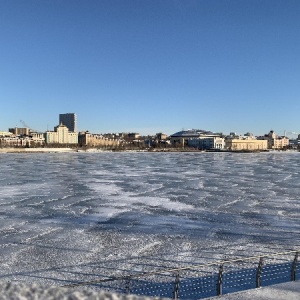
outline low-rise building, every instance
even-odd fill
[[[267,140],[268,144],[268,149],[284,149],[288,148],[289,144],[289,138],[285,136],[280,136],[276,135],[274,131],[272,129],[270,132],[262,137],[262,139]]]
[[[14,134],[10,132],[0,131],[0,137],[10,137]]]
[[[224,149],[225,145],[225,139],[220,137],[201,137],[197,138],[192,138],[188,139],[187,144],[188,146],[197,148],[202,150],[217,149]]]
[[[86,132],[79,132],[78,138],[78,142],[81,147],[83,146],[96,147],[116,146],[120,145],[119,144],[119,140],[111,139],[113,138],[108,138],[101,134],[93,134],[88,131],[84,131]]]
[[[199,140],[201,139],[212,138],[216,138],[221,136],[220,134],[214,133],[210,131],[201,130],[195,129],[191,129],[193,130],[183,130],[173,134],[170,137],[170,141],[173,146],[186,146],[197,147],[201,144],[202,146],[202,141]]]
[[[158,140],[166,140],[168,137],[168,135],[164,133],[160,133],[162,132],[158,133],[157,133],[155,138]]]
[[[22,146],[22,141],[19,137],[13,136],[9,137],[5,136],[6,137],[2,136],[1,138],[0,136],[0,146],[3,147],[18,147]]]
[[[127,134],[128,138],[129,139],[133,139],[131,140],[137,139],[141,136],[140,135],[139,133],[136,133],[132,132],[134,133],[129,133]]]
[[[3,147],[29,147],[33,145],[33,141],[31,137],[27,136],[17,136],[13,135],[10,137],[0,137],[0,146]]]
[[[25,127],[26,128],[22,128],[17,127],[13,128],[9,128],[9,132],[13,133],[15,135],[24,135],[28,136],[30,131],[30,129]]]
[[[37,145],[41,145],[40,146],[45,144],[45,140],[44,133],[36,132],[31,132],[29,137],[31,138],[31,144]]]
[[[225,145],[228,150],[237,151],[257,151],[266,150],[268,147],[268,142],[265,140],[249,139],[234,138],[232,139],[226,139],[225,141]]]

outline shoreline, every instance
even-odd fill
[[[208,150],[186,149],[167,148],[163,149],[135,149],[109,150],[93,148],[84,149],[72,148],[0,148],[0,153],[91,153],[114,152],[141,152],[158,153],[156,152],[165,153],[207,153],[255,153],[290,152],[300,152],[294,149],[286,150],[278,150],[270,149],[257,151],[245,150],[240,150],[236,151],[228,150],[224,149],[224,150],[215,149]]]
[[[0,148],[0,153],[64,153],[77,152],[77,149],[67,148]]]

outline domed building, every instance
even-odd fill
[[[209,149],[224,149],[224,138],[222,138],[220,133],[214,133],[210,131],[195,129],[189,130],[183,130],[175,133],[170,136],[170,140],[171,144],[175,147],[183,147],[187,146],[197,148],[202,150]]]

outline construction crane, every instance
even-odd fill
[[[286,135],[284,136],[289,135],[295,135],[299,136],[300,133],[292,131],[290,132],[286,132]]]
[[[38,131],[33,129],[26,123],[24,122],[26,121],[20,120],[20,122],[24,127],[29,129],[30,132],[38,132]]]

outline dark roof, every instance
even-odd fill
[[[213,135],[214,133],[210,131],[200,130],[196,129],[193,129],[189,130],[185,130],[177,132],[171,135],[171,137],[199,137],[201,135]]]

